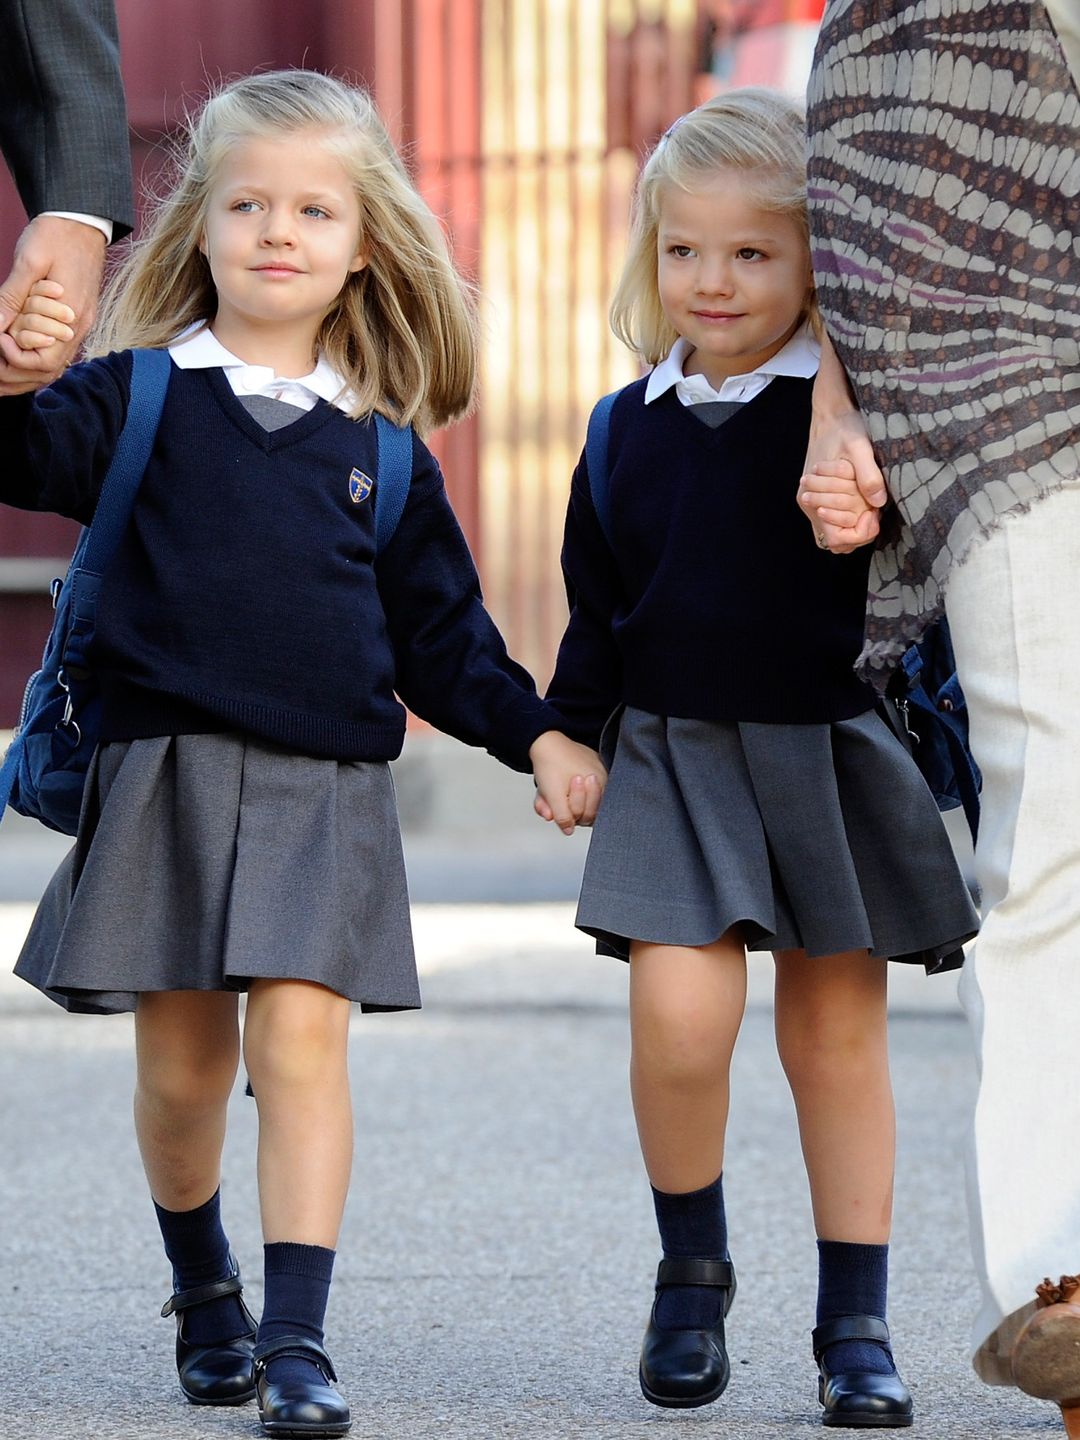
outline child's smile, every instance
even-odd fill
[[[756,193],[739,171],[719,172],[717,180],[693,192],[668,184],[661,193],[657,272],[659,294],[665,316],[679,334],[695,347],[686,367],[688,373],[700,372],[716,386],[727,376],[751,372],[785,345],[807,309],[810,281],[808,246],[801,228],[792,217],[761,207]]]

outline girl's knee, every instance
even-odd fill
[[[722,1081],[726,1075],[729,1062],[729,1046],[723,1029],[696,1002],[694,997],[673,995],[635,1014],[633,1028],[633,1063],[636,1073],[658,1083],[690,1090],[711,1086]]]
[[[887,1035],[884,1023],[874,1018],[853,1014],[841,1017],[803,1016],[785,1021],[778,1016],[776,1029],[778,1053],[785,1073],[793,1087],[805,1086],[816,1087],[856,1086],[888,1067]]]
[[[200,1046],[187,1053],[172,1051],[168,1055],[148,1056],[140,1053],[137,1069],[137,1089],[141,1100],[162,1112],[193,1113],[202,1109],[213,1108],[226,1102],[233,1088],[238,1068],[238,1053],[234,1050],[228,1054],[208,1054]]]
[[[141,1100],[160,1110],[190,1111],[223,1103],[228,1097],[235,1081],[239,1060],[239,1043],[235,996],[205,996],[184,992],[140,995],[136,1013],[136,1067],[138,1092]]]
[[[244,1029],[244,1056],[253,1083],[291,1085],[316,1082],[345,1071],[351,1002],[325,987],[302,981],[260,981],[251,987]]]
[[[777,979],[775,1003],[775,1026],[781,1059],[827,1066],[857,1054],[879,1052],[886,1044],[887,997],[886,962],[872,959],[864,952],[817,958],[790,952],[777,957]]]

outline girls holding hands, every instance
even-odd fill
[[[895,1368],[886,1318],[887,1263],[894,1164],[894,1118],[887,1056],[886,960],[924,964],[928,971],[954,968],[977,921],[933,799],[913,762],[874,711],[874,696],[851,671],[861,643],[868,552],[834,556],[817,547],[795,504],[807,441],[817,349],[805,203],[804,134],[799,111],[770,91],[743,90],[712,100],[674,124],[655,148],[638,183],[628,259],[612,307],[613,329],[653,370],[613,400],[604,476],[590,475],[585,455],[574,475],[562,555],[571,613],[548,696],[583,742],[615,751],[586,866],[577,921],[607,951],[630,961],[631,1097],[664,1251],[639,1366],[642,1391],[656,1405],[690,1408],[717,1400],[729,1380],[724,1321],[735,1292],[722,1189],[729,1066],[746,998],[746,949],[773,951],[777,1043],[796,1107],[818,1238],[819,1293],[813,1347],[827,1426],[909,1426],[913,1402]]]
[[[510,657],[482,604],[476,574],[431,453],[412,436],[412,482],[400,521],[385,550],[376,551],[372,491],[379,490],[374,411],[424,432],[464,414],[472,399],[475,359],[471,295],[452,267],[439,224],[411,183],[365,93],[313,72],[289,71],[242,78],[211,98],[194,123],[184,169],[109,289],[96,335],[96,355],[44,392],[0,401],[5,502],[89,521],[128,407],[133,347],[168,347],[174,366],[153,452],[99,600],[95,646],[103,699],[100,744],[90,771],[76,846],[47,889],[16,969],[71,1011],[136,1013],[136,1131],[172,1274],[180,1387],[195,1404],[236,1404],[257,1395],[261,1422],[271,1435],[338,1436],[351,1424],[323,1339],[324,1314],[353,1153],[346,1042],[352,1001],[371,1011],[417,1007],[419,998],[389,761],[401,751],[406,704],[437,726],[536,776],[539,803],[566,832],[593,819],[605,773],[596,755],[559,732],[564,724]],[[218,1186],[227,1108],[242,1051],[259,1111],[258,1175],[265,1254],[264,1312],[256,1328],[220,1216]],[[71,314],[54,288],[39,286],[18,329],[26,346],[61,338]],[[241,1034],[238,993],[248,995]]]

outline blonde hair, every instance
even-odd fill
[[[634,191],[628,251],[608,314],[614,334],[649,364],[656,364],[668,354],[679,336],[664,314],[658,288],[657,271],[661,192],[665,185],[674,185],[691,192],[711,182],[721,170],[744,171],[760,207],[790,216],[797,222],[810,250],[806,195],[806,138],[803,112],[778,92],[749,86],[713,98],[674,122],[646,160]],[[818,327],[817,305],[811,294],[805,317]]]
[[[473,289],[454,268],[442,228],[410,178],[368,93],[325,74],[297,69],[255,74],[230,82],[211,96],[189,125],[171,189],[157,201],[141,238],[135,243],[108,286],[90,345],[91,354],[136,346],[164,347],[193,322],[213,320],[218,299],[207,261],[199,249],[211,191],[223,157],[235,142],[269,134],[320,128],[347,171],[360,205],[359,247],[368,263],[349,277],[317,334],[319,349],[357,395],[354,419],[378,410],[396,422],[426,431],[462,416],[472,404],[476,373],[476,321]]]

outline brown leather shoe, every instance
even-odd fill
[[[1063,1275],[1055,1286],[1048,1277],[1036,1289],[1038,1307],[1018,1334],[1010,1356],[1014,1382],[1025,1394],[1055,1402],[1060,1406],[1066,1434],[1072,1440],[1080,1440],[1080,1287],[1080,1276]]]

